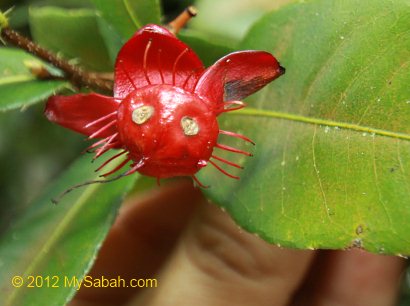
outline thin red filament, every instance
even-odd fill
[[[219,133],[222,134],[234,137],[239,138],[252,144],[255,145],[255,144],[252,140],[245,136],[244,135],[232,132],[231,131],[219,130]]]
[[[160,49],[158,50],[157,59],[158,68],[160,75],[162,84],[165,84],[165,82],[162,70],[162,66],[161,59],[162,49]]]
[[[172,80],[172,85],[176,86],[175,85],[176,75],[176,68],[179,61],[180,61],[184,54],[185,54],[190,50],[187,48],[183,50],[178,56],[175,61],[173,65]]]
[[[119,133],[117,132],[109,137],[105,144],[97,150],[96,149],[96,153],[95,158],[96,158],[100,156],[105,152],[106,148],[107,148],[111,145],[114,140],[118,135]]]
[[[131,84],[133,86],[134,90],[137,90],[138,89],[130,75],[124,65],[122,61],[119,61],[119,63],[121,67],[121,68],[126,76],[128,80]]]
[[[196,87],[198,86],[199,80],[202,78],[198,77],[193,85],[192,91],[190,92],[195,93]]]
[[[242,154],[248,156],[254,156],[251,153],[234,148],[226,145],[220,144],[216,144],[215,147],[216,147],[223,150],[229,151],[235,153]]]
[[[116,167],[112,170],[108,172],[101,175],[99,176],[104,177],[109,176],[111,174],[116,172],[125,166],[131,159],[129,156],[128,158],[127,158],[123,161]],[[124,174],[124,176],[128,175],[129,174]]]
[[[235,176],[227,172],[219,166],[216,163],[211,160],[208,161],[217,169],[222,173],[227,176],[234,179],[239,179],[239,177],[237,176]]]
[[[97,172],[104,168],[104,167],[112,161],[126,153],[128,152],[125,150],[113,156],[107,160],[94,171]]]
[[[243,167],[235,163],[229,161],[218,156],[214,155],[211,156],[211,157],[224,163],[237,168],[239,169],[243,169]]]
[[[92,153],[92,149],[96,148],[97,147],[107,141],[110,136],[106,138],[104,138],[96,142],[85,149],[82,153],[89,152],[87,153]]]
[[[192,177],[193,179],[197,184],[199,186],[202,188],[209,188],[209,186],[207,185],[202,184],[199,180],[194,174]]]
[[[147,59],[149,50],[152,44],[152,40],[150,39],[147,44],[144,52],[143,61],[143,69],[145,77],[149,85],[151,85],[152,84],[148,76],[147,65]]]
[[[85,128],[88,128],[96,124],[101,122],[114,116],[118,113],[117,112],[116,110],[115,112],[113,112],[109,114],[99,118],[98,119],[91,122],[86,125],[85,124]]]
[[[118,147],[118,146],[122,144],[118,141],[116,141],[114,142],[109,145],[105,146],[105,148],[97,153],[99,154],[95,156],[93,160],[94,160],[102,155],[111,149]]]
[[[192,77],[196,75],[197,72],[196,71],[192,71],[192,73],[188,75],[188,76],[184,82],[182,86],[182,88],[186,89],[186,85],[187,86],[189,81]]]
[[[147,158],[143,158],[137,163],[132,165],[132,168],[129,170],[124,174],[125,176],[130,175],[136,172],[142,167],[146,164],[144,163],[149,159]]]
[[[117,121],[115,120],[113,120],[89,136],[88,139],[91,139],[96,137],[100,134],[116,124]]]

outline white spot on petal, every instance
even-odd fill
[[[145,105],[137,108],[132,112],[132,121],[137,124],[140,125],[146,122],[151,118],[154,113],[154,107]]]
[[[196,120],[193,118],[185,116],[181,120],[181,126],[185,135],[189,136],[193,136],[198,134],[199,132],[199,126]]]

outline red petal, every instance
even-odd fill
[[[114,97],[124,98],[133,90],[152,84],[165,84],[176,85],[180,87],[184,87],[188,90],[192,90],[199,76],[204,70],[203,64],[196,54],[187,46],[166,29],[160,26],[151,24],[146,26],[141,29],[123,46],[118,55],[115,67],[115,76]]]
[[[46,117],[51,121],[70,129],[88,136],[99,130],[113,120],[112,117],[87,127],[86,125],[105,116],[117,111],[119,104],[114,98],[104,96],[98,94],[92,93],[90,94],[78,94],[70,96],[53,96],[48,99],[45,110]],[[116,132],[116,127],[113,126],[105,130],[97,137],[100,138],[107,137]]]
[[[226,101],[241,100],[246,97],[257,91],[285,72],[284,68],[280,66],[276,59],[270,53],[262,51],[256,51],[250,50],[248,51],[242,51],[231,53],[217,61],[216,63],[207,69],[201,77],[196,87],[195,92],[204,97],[208,98],[211,103],[219,103]]]

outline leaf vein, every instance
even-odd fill
[[[374,105],[376,101],[375,98],[372,102],[368,103],[357,124],[360,125],[368,112]],[[397,68],[393,70],[389,79],[392,80],[397,74],[403,68],[408,64],[408,61],[405,61],[400,65],[396,67]],[[387,83],[383,86],[379,95],[382,96],[386,91],[388,87],[388,82],[385,82]]]
[[[304,116],[287,113],[273,111],[260,109],[247,108],[245,109],[236,111],[228,114],[231,115],[258,116],[266,117],[282,119],[292,121],[312,124],[317,125],[336,127],[343,129],[356,131],[357,132],[363,132],[371,134],[393,138],[406,140],[410,141],[410,135],[403,133],[380,129],[370,127],[362,126],[355,124],[343,122],[339,122],[331,120],[308,117]]]
[[[317,127],[315,125],[315,127],[312,139],[312,152],[313,166],[315,174],[317,178],[322,197],[323,201],[323,205],[325,210],[325,212],[328,218],[330,219],[329,208],[327,202],[326,194],[325,194],[321,178],[319,174],[319,170],[317,166],[316,159],[315,147],[315,143],[317,131]]]
[[[123,0],[123,3],[126,10],[131,20],[137,29],[141,27],[140,23],[139,23],[137,18],[134,13],[130,4],[128,0]]]
[[[35,269],[43,259],[45,253],[46,254],[57,241],[61,234],[64,230],[81,210],[82,207],[93,194],[93,191],[101,186],[93,185],[86,188],[76,203],[72,205],[72,209],[68,212],[60,223],[58,223],[56,228],[51,236],[38,252],[37,255],[25,270],[23,274],[25,276],[36,273],[33,273]],[[19,289],[24,288],[24,286],[18,288],[17,287],[9,297],[8,301],[11,306],[14,300],[18,295]]]

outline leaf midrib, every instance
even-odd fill
[[[20,75],[14,75],[10,76],[0,77],[0,86],[2,85],[6,85],[12,83],[19,83],[34,80],[36,79],[32,76],[26,74],[22,74]]]
[[[261,109],[248,108],[236,111],[228,114],[232,115],[251,116],[260,117],[264,117],[282,119],[292,121],[324,126],[335,127],[342,129],[365,133],[369,133],[371,135],[376,135],[405,140],[410,141],[410,134],[403,133],[380,129],[344,122],[339,122],[331,120],[309,117],[287,113],[267,110]]]
[[[43,260],[43,256],[58,240],[58,239],[67,227],[80,211],[83,206],[87,201],[94,193],[94,191],[101,187],[98,185],[93,185],[88,187],[87,187],[69,211],[57,226],[54,231],[50,238],[46,242],[39,250],[37,254],[29,266],[25,270],[23,275],[31,275],[34,270],[39,263]],[[9,297],[7,305],[13,305],[13,302],[18,295],[18,294],[24,286],[15,288]]]
[[[135,15],[128,0],[123,0],[123,4],[132,22],[135,26],[137,29],[141,27],[140,23],[139,23],[138,19]]]

